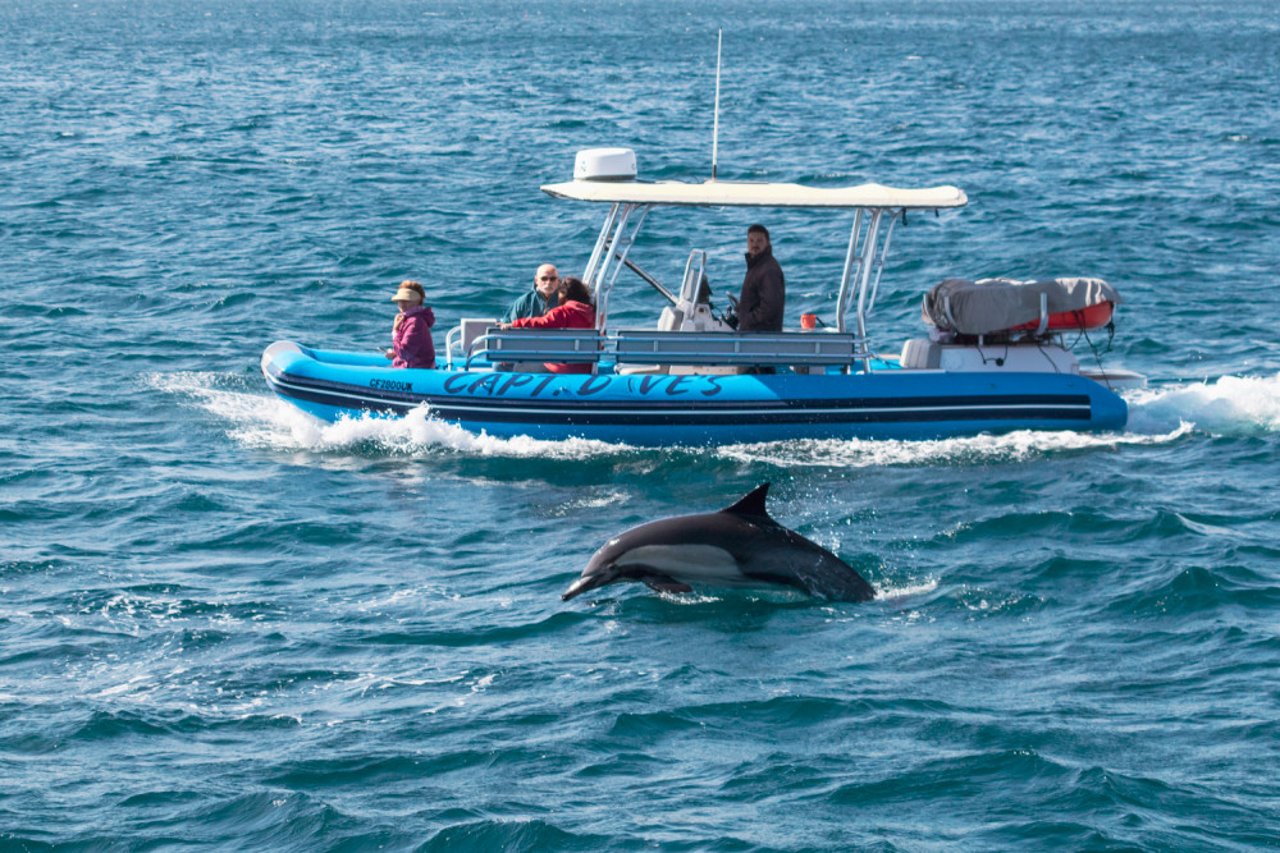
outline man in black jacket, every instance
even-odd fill
[[[753,224],[748,228],[746,260],[747,268],[737,309],[740,332],[759,331],[782,331],[785,296],[785,280],[780,266],[772,254],[769,233],[763,225]]]

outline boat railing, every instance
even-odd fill
[[[470,370],[477,359],[491,365],[553,362],[584,364],[611,363],[619,365],[720,366],[737,367],[789,365],[820,368],[850,366],[869,357],[854,334],[837,332],[691,332],[644,329],[617,329],[603,335],[591,329],[545,330],[519,329],[504,330],[494,326],[471,342],[463,369]]]
[[[484,334],[475,338],[468,348],[464,369],[469,370],[475,358],[482,358],[490,363],[545,362],[594,364],[599,361],[604,341],[603,336],[594,329],[512,329],[504,330],[493,326]]]
[[[445,348],[445,354],[447,367],[452,369],[453,365],[453,354],[458,347],[462,337],[463,326],[460,324],[451,329],[446,335]]]
[[[644,363],[689,366],[774,366],[778,365],[847,366],[859,358],[855,336],[849,333],[823,332],[704,332],[658,331],[646,329],[619,329],[611,335],[609,349],[617,363]]]

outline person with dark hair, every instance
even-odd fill
[[[535,272],[532,289],[514,301],[508,308],[502,318],[503,322],[510,323],[521,318],[541,317],[555,304],[555,295],[561,281],[557,268],[552,264],[546,263],[539,266]]]
[[[554,298],[556,304],[542,316],[517,319],[513,322],[500,324],[502,329],[595,329],[595,310],[592,304],[590,291],[583,281],[575,277],[567,277],[562,280]],[[590,373],[593,365],[585,364],[544,363],[544,367],[552,373]]]
[[[431,332],[435,317],[432,308],[424,305],[425,293],[423,286],[415,280],[404,280],[391,300],[397,303],[399,311],[394,320],[392,334],[392,347],[386,350],[385,356],[392,360],[392,366],[398,368],[434,368],[436,364],[434,347]]]
[[[785,299],[785,279],[780,266],[772,253],[769,231],[762,224],[753,224],[748,228],[746,260],[747,268],[737,308],[739,332],[763,331],[778,332],[782,330]]]

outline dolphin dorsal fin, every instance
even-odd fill
[[[770,483],[764,482],[732,505],[721,512],[745,516],[769,518],[766,506],[766,498]]]

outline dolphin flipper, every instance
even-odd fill
[[[654,591],[668,593],[688,593],[693,591],[691,586],[675,579],[669,575],[647,566],[630,566],[625,573],[621,573],[617,576],[640,581]],[[586,574],[575,581],[561,597],[563,601],[567,601],[589,590],[604,584]]]
[[[668,575],[657,573],[643,575],[640,579],[647,587],[657,592],[674,593],[688,593],[693,591],[690,585],[676,580]]]

